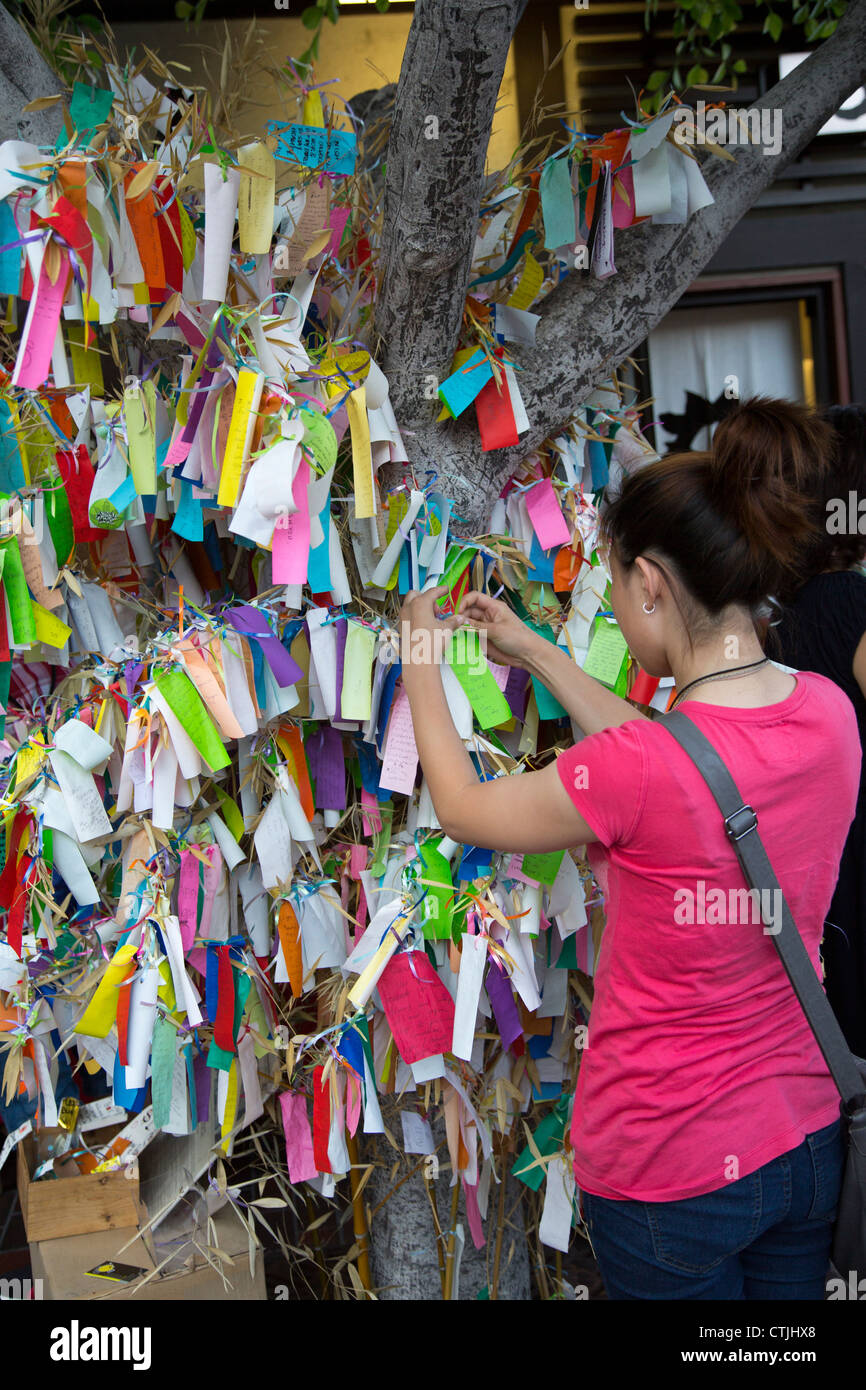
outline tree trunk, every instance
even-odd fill
[[[377,1164],[363,1195],[372,1214],[370,1237],[371,1270],[374,1290],[381,1301],[442,1301],[443,1295],[436,1250],[436,1221],[420,1167],[410,1178],[405,1176],[423,1160],[417,1155],[403,1156],[396,1178],[389,1177],[398,1156],[383,1136],[365,1136],[363,1143],[363,1161]],[[460,1301],[473,1300],[496,1284],[496,1301],[527,1301],[531,1298],[529,1254],[523,1223],[522,1185],[509,1176],[505,1181],[505,1221],[497,1278],[494,1271],[500,1187],[491,1181],[484,1245],[477,1251],[472,1242],[461,1187],[457,1216],[464,1240],[455,1297]],[[445,1142],[445,1125],[441,1118],[431,1125],[440,1156],[444,1153],[443,1171],[430,1185],[440,1227],[446,1233],[449,1227],[453,1192]],[[382,1100],[383,1115],[393,1134],[401,1134],[398,1110]],[[509,1165],[497,1163],[500,1172]]]
[[[866,0],[852,0],[837,32],[752,108],[782,110],[783,144],[779,156],[765,156],[760,145],[737,147],[735,164],[706,156],[701,163],[716,201],[681,226],[642,225],[617,234],[617,275],[602,281],[573,270],[540,304],[536,347],[529,349],[510,345],[531,427],[517,446],[483,453],[472,409],[455,422],[434,423],[440,404],[424,400],[425,374],[447,377],[459,335],[479,203],[477,161],[463,161],[464,138],[453,122],[441,123],[435,166],[454,181],[445,200],[426,156],[420,160],[420,187],[427,200],[422,206],[413,194],[405,214],[398,206],[406,170],[422,145],[421,116],[427,109],[458,110],[465,81],[474,93],[481,78],[468,76],[465,62],[440,63],[435,67],[436,103],[430,95],[430,57],[448,42],[446,24],[453,5],[419,5],[415,23],[423,16],[425,52],[410,43],[401,73],[396,107],[405,114],[391,133],[382,256],[384,266],[383,311],[376,322],[386,339],[385,361],[400,424],[407,426],[409,450],[417,476],[434,467],[443,490],[453,498],[467,536],[484,533],[493,501],[518,464],[569,422],[582,402],[651,331],[710,260],[738,221],[785,165],[798,156],[828,118],[866,78]],[[473,73],[485,72],[485,51],[498,66],[504,41],[496,5],[471,6],[479,52],[472,54]],[[400,481],[403,467],[383,471],[388,487]],[[458,215],[466,224],[458,229],[451,220]]]
[[[27,34],[6,9],[0,6],[0,141],[21,140],[36,144],[53,146],[61,119],[61,107],[59,103],[40,112],[24,113],[22,107],[37,98],[57,94],[65,85],[45,61]]]
[[[423,398],[426,377],[445,377],[460,330],[474,244],[491,126],[513,32],[525,8],[527,0],[418,0],[402,64],[389,137],[380,259],[381,288],[376,310],[376,329],[384,341],[383,369],[389,379],[391,400],[399,420],[410,429],[435,417],[440,405]]]

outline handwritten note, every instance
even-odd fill
[[[545,248],[552,249],[572,244],[576,235],[574,201],[568,156],[548,159],[542,169],[539,183],[545,232]]]
[[[395,954],[384,969],[378,984],[380,998],[399,1053],[407,1064],[450,1051],[453,1037],[455,1006],[450,994],[434,970],[425,952],[413,951]]]
[[[325,172],[349,176],[354,172],[357,149],[357,138],[353,132],[335,130],[327,131],[319,127],[296,124],[285,125],[278,121],[269,121],[266,126],[270,132],[279,135],[277,155],[280,160],[301,164],[306,167],[322,167]]]
[[[90,773],[80,767],[74,759],[59,749],[48,754],[52,769],[68,806],[69,813],[79,841],[83,844],[112,834],[111,823],[105,811],[103,800]]]
[[[368,721],[372,707],[372,682],[371,669],[376,650],[377,638],[376,632],[350,619],[348,624],[341,691],[341,711],[343,719],[349,721]]]
[[[272,545],[272,576],[275,584],[303,584],[307,580],[310,546],[310,516],[308,490],[310,475],[310,466],[303,457],[298,465],[292,487],[293,512],[278,516],[274,530]]]
[[[438,394],[447,407],[453,417],[459,416],[477,397],[484,387],[493,377],[493,369],[483,351],[479,348],[450,376],[443,381],[438,389]]]
[[[205,242],[202,299],[222,303],[226,297],[231,248],[240,184],[240,172],[235,168],[228,168],[224,173],[219,163],[206,163],[204,167],[205,197]]]
[[[204,761],[213,771],[229,765],[231,760],[224,746],[197,690],[185,673],[177,670],[155,674],[154,680],[158,690],[192,741]]]
[[[583,668],[585,672],[610,688],[616,685],[628,656],[627,644],[618,626],[602,619],[596,627]]]
[[[512,293],[507,302],[509,306],[526,311],[530,308],[540,292],[544,279],[544,270],[528,249],[525,254],[524,269],[517,287]]]
[[[142,386],[129,387],[124,393],[124,414],[129,452],[130,469],[136,492],[139,496],[155,496],[157,489],[155,422],[156,418],[156,392],[154,382],[150,379]]]
[[[411,795],[414,787],[418,764],[418,754],[408,697],[401,683],[392,704],[386,737],[384,755],[379,781],[380,789]]]
[[[479,634],[475,630],[463,628],[450,634],[446,647],[446,659],[469,700],[478,723],[484,729],[490,729],[510,720],[512,716],[508,703],[488,666],[480,646]]]

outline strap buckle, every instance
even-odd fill
[[[751,806],[746,804],[724,819],[724,823],[727,835],[733,841],[738,841],[746,835],[756,829],[758,821],[757,814]]]

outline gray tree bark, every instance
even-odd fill
[[[56,94],[63,89],[63,82],[45,61],[25,31],[4,7],[0,6],[0,141],[21,140],[39,145],[55,143],[61,109],[59,104],[39,112],[25,113],[21,108],[37,98]]]
[[[424,379],[429,374],[443,375],[460,331],[492,120],[513,33],[528,0],[418,0],[401,68],[388,145],[383,234],[379,261],[381,285],[375,324],[384,339],[383,369],[389,379],[391,400],[399,421],[410,427],[430,415],[431,403],[422,399]]]
[[[764,156],[760,147],[739,147],[735,166],[714,161],[704,170],[717,202],[682,227],[638,227],[617,238],[618,275],[603,282],[572,274],[542,302],[536,351],[515,358],[524,369],[519,381],[533,427],[516,448],[482,453],[474,422],[434,424],[439,405],[423,398],[425,376],[446,377],[459,336],[481,196],[488,138],[510,41],[527,0],[418,0],[397,90],[388,150],[381,266],[385,272],[375,320],[398,419],[407,432],[416,469],[434,466],[471,535],[483,529],[494,497],[520,461],[570,420],[578,406],[662,318],[767,185],[809,142],[823,123],[866,78],[866,0],[853,0],[836,34],[756,106],[783,110],[783,149],[776,159]],[[432,1215],[421,1178],[408,1181],[380,1207],[370,1231],[374,1277],[386,1298],[440,1297]],[[21,108],[36,97],[53,94],[62,84],[15,21],[0,6],[0,138],[54,143],[57,111],[23,114]],[[507,1237],[500,1297],[529,1297],[528,1258],[519,1239],[509,1264]],[[460,1297],[473,1297],[487,1280],[486,1255],[474,1256],[468,1230]],[[389,1193],[390,1151],[373,1148],[382,1165],[370,1183],[371,1208]],[[446,1176],[436,1191],[441,1222],[447,1225],[450,1204]],[[488,1237],[496,1238],[492,1192]]]
[[[716,201],[681,226],[642,225],[617,234],[617,274],[604,282],[573,271],[540,303],[536,348],[509,347],[520,368],[519,385],[532,426],[515,448],[482,452],[473,410],[457,421],[434,423],[441,403],[424,399],[425,376],[447,377],[457,344],[477,222],[479,181],[487,136],[471,126],[479,147],[471,158],[458,117],[464,101],[472,109],[477,93],[485,99],[501,80],[508,35],[502,32],[509,6],[482,3],[466,6],[467,18],[453,61],[438,60],[450,42],[449,21],[454,5],[429,2],[416,8],[419,39],[407,46],[396,101],[400,116],[391,133],[382,251],[384,282],[376,319],[398,420],[407,430],[408,448],[417,474],[435,467],[470,536],[484,532],[493,500],[520,462],[568,423],[583,400],[643,340],[706,265],[747,209],[866,77],[866,0],[852,0],[835,34],[751,109],[782,110],[783,144],[778,157],[764,155],[762,145],[738,145],[735,164],[706,156],[702,169]],[[451,117],[440,122],[438,143],[423,141],[424,115],[438,109]],[[467,54],[463,36],[470,17],[477,48]],[[387,487],[401,481],[402,466],[384,474]]]
[[[370,1225],[370,1257],[373,1288],[379,1301],[442,1301],[443,1295],[436,1250],[436,1218],[444,1232],[448,1232],[453,1189],[445,1139],[445,1125],[440,1116],[431,1125],[439,1156],[440,1175],[429,1184],[437,1212],[435,1219],[421,1171],[405,1176],[422,1161],[417,1155],[399,1157],[384,1137],[366,1136],[363,1142],[363,1162],[376,1164],[363,1196],[373,1216]],[[485,1230],[486,1244],[477,1250],[472,1241],[461,1187],[456,1224],[462,1227],[464,1241],[458,1279],[454,1286],[458,1301],[476,1300],[481,1292],[496,1287],[497,1301],[527,1301],[530,1297],[530,1261],[523,1220],[522,1184],[506,1174],[509,1164],[497,1163],[505,1184],[504,1219],[498,1271],[495,1267],[500,1187],[491,1181]],[[397,1107],[383,1099],[383,1115],[393,1134],[401,1134]],[[390,1175],[397,1159],[400,1167],[394,1179]]]

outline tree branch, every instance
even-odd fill
[[[416,471],[437,467],[444,490],[454,497],[469,534],[483,531],[492,502],[521,461],[569,422],[583,400],[652,330],[706,265],[746,211],[785,166],[805,148],[823,124],[866,78],[866,0],[853,0],[835,34],[750,109],[781,109],[783,141],[778,156],[764,155],[762,145],[737,146],[735,165],[717,158],[703,159],[704,173],[716,201],[681,226],[643,224],[617,236],[617,274],[604,282],[572,273],[542,301],[535,349],[510,348],[520,370],[518,379],[532,427],[516,447],[483,453],[473,412],[452,423],[416,425],[406,442]]]

